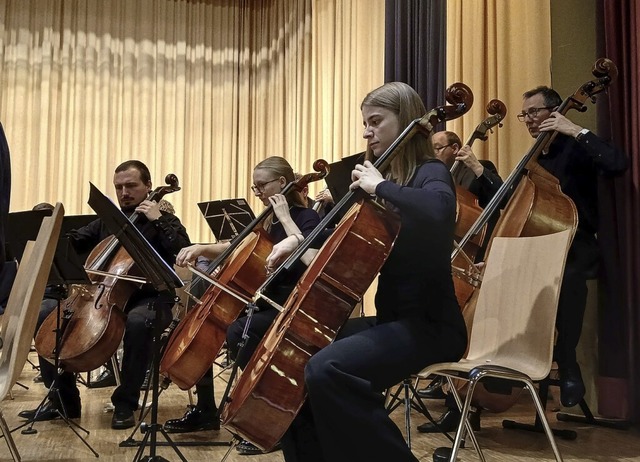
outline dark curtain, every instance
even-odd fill
[[[0,269],[6,260],[5,249],[5,233],[7,224],[10,200],[11,184],[11,179],[10,156],[9,149],[5,134],[1,123],[0,126]]]
[[[445,104],[444,92],[446,87],[446,0],[386,0],[385,15],[385,82],[400,81],[408,84],[414,88],[422,98],[427,110]]]
[[[598,0],[601,29],[598,34],[600,55],[608,57],[617,65],[619,74],[608,90],[607,104],[599,105],[598,132],[626,151],[630,159],[630,167],[622,177],[600,180],[600,220],[599,239],[603,256],[604,287],[601,299],[599,343],[600,370],[599,387],[599,412],[606,416],[640,421],[640,285],[637,278],[640,273],[640,133],[640,66],[638,45],[640,41],[640,7],[635,0],[622,0],[616,1]]]

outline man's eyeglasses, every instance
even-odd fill
[[[447,144],[447,145],[436,147],[434,147],[434,150],[438,153],[439,153],[444,149],[452,145],[453,144]]]
[[[251,190],[256,194],[263,193],[267,184],[277,181],[281,178],[275,178],[275,179],[262,183],[251,185]]]
[[[531,119],[536,118],[540,110],[550,110],[554,108],[553,106],[551,107],[545,107],[531,108],[525,112],[524,111],[518,114],[517,113],[517,118],[520,122],[524,122],[524,121],[527,116]]]

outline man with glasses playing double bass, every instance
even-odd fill
[[[578,214],[578,227],[567,258],[562,284],[556,322],[558,334],[554,352],[554,359],[558,365],[560,380],[561,404],[568,407],[578,404],[584,396],[585,388],[576,356],[576,348],[580,337],[587,298],[587,280],[596,277],[599,260],[599,251],[596,236],[598,225],[598,177],[618,175],[626,170],[628,163],[627,154],[607,143],[589,130],[572,122],[556,110],[563,102],[557,91],[545,86],[539,86],[523,94],[522,111],[517,118],[525,124],[532,137],[536,138],[541,132],[554,131],[558,133],[548,150],[538,157],[538,163],[558,179],[562,190],[575,204]]]

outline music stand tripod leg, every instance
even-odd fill
[[[34,423],[36,422],[43,408],[47,402],[52,401],[52,396],[56,395],[61,409],[57,409],[60,417],[90,451],[97,457],[100,456],[77,430],[78,429],[88,435],[91,433],[83,427],[68,418],[68,414],[59,391],[58,384],[62,369],[59,359],[62,342],[62,336],[66,327],[67,321],[61,326],[61,298],[56,296],[56,319],[55,340],[54,363],[55,370],[53,380],[48,392],[38,406],[32,419],[13,429],[12,432],[17,430],[29,424],[29,427],[21,431],[22,434],[36,434],[37,430],[33,428]]]
[[[155,302],[149,304],[149,309],[156,310],[156,315],[153,323],[152,348],[152,392],[151,415],[151,422],[147,425],[145,435],[132,462],[142,461],[149,462],[161,462],[168,461],[163,457],[156,455],[156,450],[158,445],[157,438],[157,433],[160,432],[164,437],[169,445],[183,462],[188,462],[177,446],[158,422],[158,399],[160,394],[159,385],[159,375],[162,343],[161,339],[162,331],[160,328],[160,318],[157,304],[166,302],[159,302],[163,297],[159,296]],[[148,444],[150,453],[148,456],[142,457],[144,450]]]
[[[238,345],[238,351],[236,356],[236,360],[239,357],[246,347],[249,339],[248,334],[253,316],[257,309],[257,305],[254,303],[248,303],[246,309],[247,317],[241,337],[241,340]],[[216,418],[220,418],[225,407],[233,384],[238,371],[238,362],[234,360],[227,384],[216,415]],[[223,461],[226,459],[232,448],[236,446],[243,439],[234,433],[230,444],[230,448],[229,450],[222,460]]]

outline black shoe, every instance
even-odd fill
[[[436,422],[436,424],[429,422],[422,424],[417,427],[418,431],[424,433],[430,433],[449,432],[457,430],[461,415],[457,409],[450,409],[442,415]],[[480,423],[480,414],[479,410],[469,412],[469,420],[474,431],[480,431],[481,428]]]
[[[241,455],[253,455],[264,454],[276,451],[281,449],[281,444],[279,441],[270,451],[264,451],[259,448],[253,444],[246,440],[242,440],[236,447],[236,451]]]
[[[445,379],[441,377],[437,377],[429,383],[426,388],[416,390],[419,397],[427,399],[444,399],[446,396],[441,386],[445,383]]]
[[[560,382],[560,399],[563,406],[570,407],[577,405],[583,399],[586,390],[582,379],[579,366],[577,364],[566,368],[559,368]]]
[[[135,426],[135,418],[132,410],[126,409],[120,409],[116,408],[113,415],[111,425],[111,429],[126,429]]]
[[[438,447],[434,452],[432,456],[432,458],[433,462],[449,462],[452,451],[452,447]]]
[[[25,419],[33,421],[48,421],[60,418],[60,414],[57,405],[51,401],[47,401],[40,409],[38,413],[38,408],[29,410],[21,411],[18,416]],[[81,406],[79,402],[71,406],[64,406],[67,413],[67,418],[80,418],[81,414]]]
[[[92,389],[110,387],[116,385],[116,379],[114,373],[108,369],[105,369],[98,377],[96,380],[89,382],[88,387]]]
[[[179,419],[173,419],[166,421],[163,427],[167,433],[183,433],[199,431],[214,430],[220,430],[220,424],[219,419],[216,419],[215,412],[211,411],[204,411],[196,407],[192,407]]]

